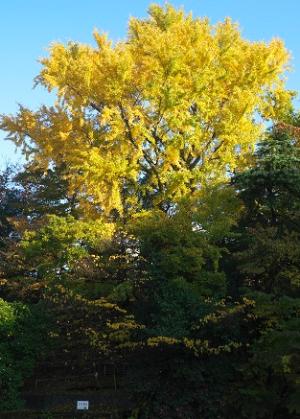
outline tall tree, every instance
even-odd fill
[[[235,176],[234,183],[238,194],[244,205],[244,211],[238,226],[238,233],[231,242],[231,250],[234,254],[236,270],[231,266],[230,279],[235,278],[238,291],[252,297],[255,303],[254,314],[258,321],[257,339],[250,347],[248,359],[240,369],[243,379],[238,385],[240,408],[240,417],[255,418],[298,418],[300,413],[299,396],[299,356],[300,260],[300,151],[297,138],[293,135],[297,132],[297,126],[281,124],[275,127],[269,132],[265,141],[258,145],[253,167]],[[296,125],[298,118],[293,118]]]
[[[80,190],[82,199],[107,211],[115,209],[121,212],[125,209],[157,205],[164,209],[187,193],[197,189],[203,184],[216,182],[234,168],[242,166],[259,135],[262,127],[255,117],[258,113],[264,118],[276,118],[288,104],[292,93],[285,91],[282,78],[289,56],[282,42],[276,38],[269,43],[247,41],[242,38],[238,27],[228,19],[216,25],[211,25],[207,19],[194,18],[169,6],[151,5],[148,19],[130,19],[127,40],[112,44],[105,35],[95,32],[96,48],[71,42],[65,46],[58,43],[51,45],[49,57],[42,60],[43,67],[36,81],[49,90],[57,92],[57,105],[50,107],[43,106],[35,113],[21,106],[17,116],[2,116],[1,128],[8,132],[8,137],[30,154],[34,163],[44,168],[54,165],[66,164],[69,168],[70,192]]]
[[[100,357],[131,362],[135,369],[135,404],[141,417],[207,418],[258,417],[269,419],[263,402],[273,400],[269,392],[266,397],[261,390],[271,376],[280,395],[270,405],[275,417],[279,406],[286,418],[293,414],[298,377],[296,367],[298,343],[296,312],[299,305],[294,296],[298,292],[299,250],[286,243],[287,238],[298,242],[298,181],[299,155],[292,139],[279,131],[260,146],[254,162],[252,152],[262,130],[261,119],[278,121],[290,108],[291,92],[285,91],[283,76],[289,56],[281,41],[251,42],[243,39],[237,26],[228,19],[213,26],[206,19],[197,19],[171,7],[152,5],[146,20],[130,19],[127,40],[113,44],[103,35],[95,34],[96,47],[71,43],[52,46],[36,81],[57,94],[56,106],[43,106],[35,112],[21,106],[16,116],[1,116],[1,126],[30,158],[28,170],[17,178],[30,199],[24,205],[26,223],[15,253],[19,255],[35,287],[42,283],[37,298],[45,298],[52,321],[50,337],[57,345],[48,361],[54,364],[65,353],[68,369],[79,362],[81,370],[94,371],[91,361]],[[225,274],[219,264],[231,242],[238,248],[238,268]],[[99,286],[92,295],[86,283],[95,279],[114,281],[113,290]],[[237,195],[244,204],[244,213],[238,226],[239,237],[230,231],[241,211]],[[237,293],[233,299],[228,289],[233,273],[238,277]],[[264,350],[278,337],[274,359]],[[234,177],[236,188],[230,189],[227,182],[233,170],[240,173]],[[244,290],[244,285],[257,292],[253,300]],[[293,396],[286,402],[286,387]],[[287,315],[281,316],[286,303]]]
[[[254,167],[236,176],[234,182],[245,209],[240,225],[242,235],[237,256],[239,261],[239,268],[245,275],[244,279],[255,289],[263,291],[295,295],[299,293],[300,267],[299,263],[300,257],[299,249],[300,231],[300,151],[297,141],[285,130],[274,128],[268,135],[266,140],[259,145],[256,154],[256,161]]]

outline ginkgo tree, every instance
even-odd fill
[[[52,107],[43,106],[35,112],[21,106],[16,116],[2,116],[1,127],[16,144],[23,147],[34,165],[45,169],[52,165],[67,164],[70,192],[78,191],[82,201],[107,212],[115,208],[120,212],[130,209],[135,211],[142,207],[157,207],[164,209],[187,194],[199,190],[203,185],[214,184],[236,168],[247,164],[247,158],[261,132],[264,119],[278,119],[289,105],[292,94],[284,88],[284,74],[287,69],[289,55],[281,40],[275,39],[269,43],[244,40],[238,26],[229,19],[213,26],[207,18],[196,18],[170,6],[151,5],[147,19],[130,18],[127,39],[116,43],[111,42],[105,34],[94,33],[96,47],[72,42],[65,45],[56,42],[50,46],[50,56],[41,60],[42,68],[36,82],[57,94],[57,100]]]
[[[51,380],[56,394],[63,374],[72,387],[64,388],[64,394],[73,389],[102,391],[100,371],[104,359],[124,369],[124,376],[114,380],[114,395],[127,403],[127,394],[132,402],[131,418],[262,418],[279,417],[293,419],[299,416],[299,245],[300,230],[299,143],[299,115],[291,109],[292,92],[285,89],[284,81],[290,55],[277,38],[269,43],[247,41],[241,35],[239,27],[229,19],[215,25],[169,6],[152,5],[146,19],[130,19],[126,40],[111,43],[106,36],[95,32],[95,46],[53,43],[36,82],[57,95],[55,105],[33,111],[21,106],[17,115],[2,115],[0,126],[30,159],[21,172],[7,171],[0,176],[0,227],[2,221],[0,287],[0,364],[0,409],[17,406],[25,378],[31,370],[35,382]],[[110,397],[107,406],[101,403],[101,415],[105,409],[115,417],[117,406]],[[96,383],[80,379],[80,374],[95,377]],[[273,125],[273,131],[265,131],[268,125]],[[126,415],[120,406],[120,417]]]

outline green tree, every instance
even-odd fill
[[[300,256],[299,252],[300,228],[300,150],[295,139],[286,132],[275,128],[268,136],[266,140],[259,145],[256,155],[256,161],[254,167],[234,177],[234,184],[245,209],[240,224],[241,237],[238,243],[239,250],[236,255],[238,262],[238,269],[243,275],[245,284],[254,289],[271,293],[299,295],[300,277]]]
[[[231,270],[238,293],[250,296],[255,302],[255,315],[258,321],[257,338],[250,348],[249,357],[240,369],[242,376],[237,388],[240,402],[240,416],[247,418],[298,418],[300,410],[299,399],[299,321],[300,307],[299,303],[300,255],[299,229],[300,225],[300,152],[297,140],[286,128],[276,127],[268,135],[265,141],[258,145],[254,167],[236,176],[233,182],[238,194],[244,205],[244,212],[238,226],[235,238],[230,242],[229,247],[233,253],[233,262],[227,265]]]

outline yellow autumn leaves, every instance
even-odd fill
[[[79,190],[83,201],[100,206],[106,213],[115,208],[121,213],[124,208],[136,211],[143,196],[152,196],[154,207],[166,200],[175,202],[186,194],[196,190],[204,183],[215,183],[237,167],[247,164],[247,157],[261,133],[262,129],[257,117],[277,119],[289,109],[292,94],[284,89],[283,77],[289,56],[282,42],[276,39],[268,43],[247,41],[242,38],[238,27],[228,19],[216,25],[211,25],[208,20],[195,18],[169,6],[152,5],[147,19],[130,19],[127,39],[113,45],[106,36],[95,33],[96,47],[72,43],[66,45],[52,44],[48,58],[42,60],[43,67],[37,81],[50,91],[56,90],[58,103],[52,108],[43,107],[35,113],[22,107],[17,116],[3,116],[1,126],[15,142],[30,152],[34,163],[43,166],[64,164],[68,166],[70,190]]]

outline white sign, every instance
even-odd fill
[[[77,401],[77,410],[88,410],[89,408],[89,401]]]

